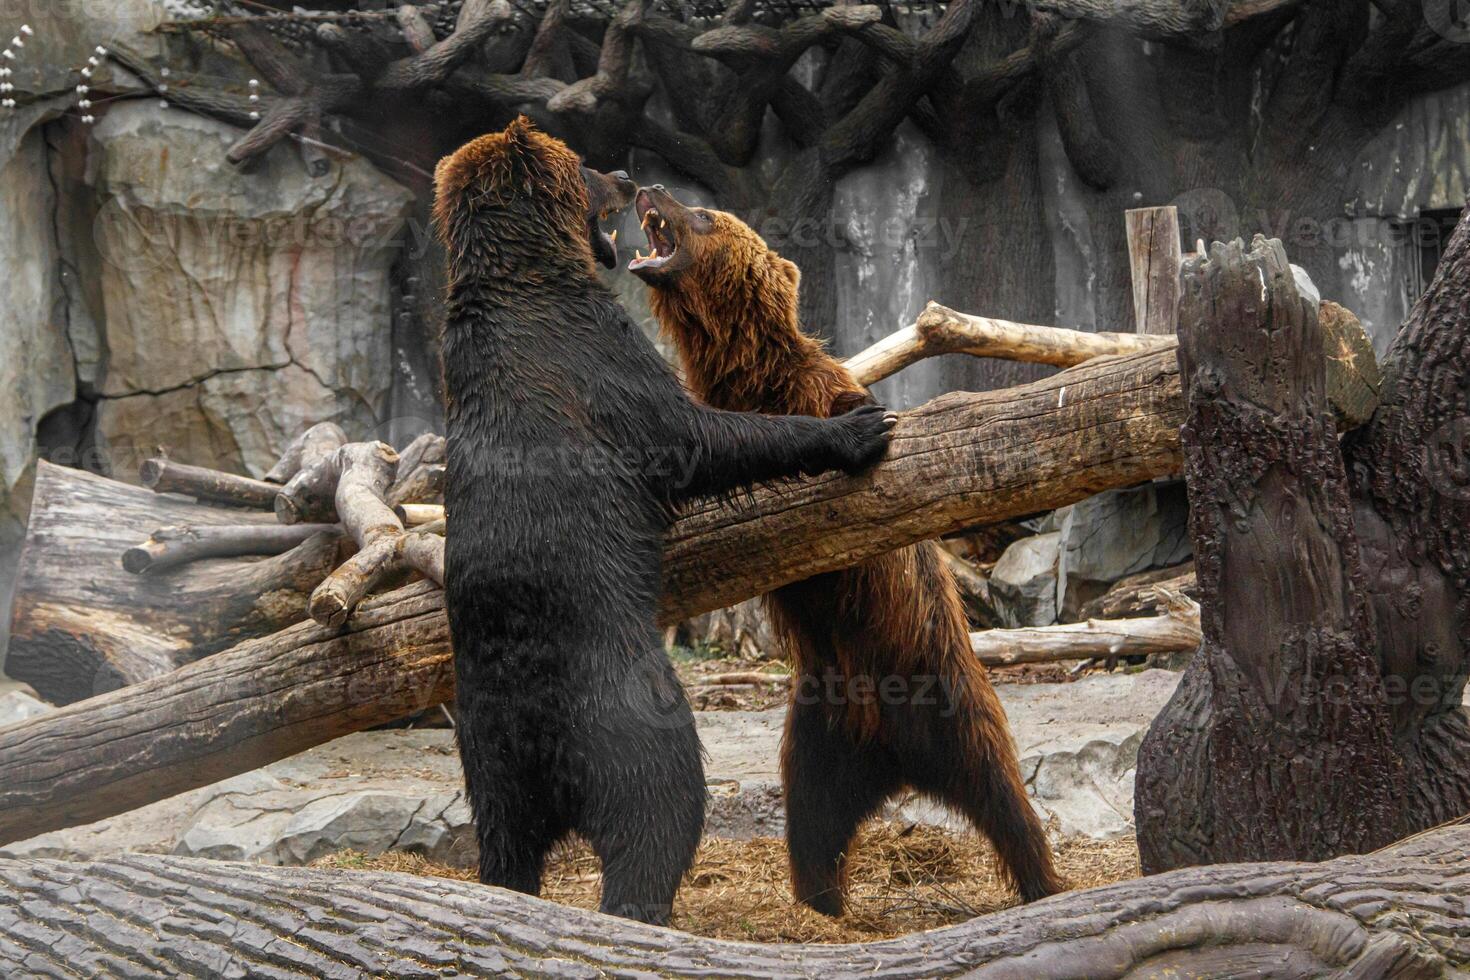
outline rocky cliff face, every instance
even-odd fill
[[[391,275],[413,200],[409,192],[357,157],[336,158],[327,177],[311,178],[291,146],[282,146],[252,173],[238,173],[224,159],[234,131],[221,124],[150,102],[118,105],[90,130],[68,120],[30,129],[3,168],[0,220],[11,232],[0,239],[0,259],[12,275],[6,303],[0,305],[0,596],[5,610],[27,509],[29,478],[38,455],[131,479],[141,460],[162,447],[179,460],[259,475],[273,463],[286,440],[313,422],[333,419],[358,436],[376,432],[388,421],[394,378]]]
[[[384,413],[391,381],[390,269],[410,202],[409,193],[358,159],[335,161],[327,177],[311,178],[288,146],[253,173],[239,174],[224,160],[233,129],[183,112],[136,104],[112,111],[93,131],[88,181],[100,205],[94,234],[107,356],[98,384],[97,437],[115,472],[127,474],[159,444],[189,462],[261,473],[273,463],[284,441],[314,421],[333,420],[355,434],[372,430]]]
[[[38,429],[47,413],[74,400],[76,385],[74,362],[65,327],[64,303],[57,279],[58,248],[54,222],[55,200],[47,165],[45,147],[39,131],[24,136],[17,150],[0,172],[0,225],[7,229],[0,237],[0,267],[8,271],[5,301],[0,303],[0,595],[6,615],[0,616],[0,652],[9,636],[9,591],[14,561],[23,535]]]

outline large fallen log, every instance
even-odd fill
[[[140,855],[96,862],[0,861],[0,971],[8,976],[99,975],[121,978],[238,976],[423,977],[459,976],[618,977],[1029,978],[1167,976],[1220,976],[1425,978],[1458,976],[1470,959],[1470,827],[1434,831],[1383,852],[1322,863],[1243,864],[1202,867],[1057,896],[943,929],[860,946],[719,942],[469,883],[399,874],[253,866],[184,858]]]
[[[283,554],[252,561],[210,559],[162,574],[130,574],[121,558],[160,528],[191,527],[208,536],[215,527],[261,528],[264,536],[275,535],[276,522],[269,512],[218,508],[125,485],[40,461],[38,466],[27,538],[20,561],[13,603],[13,632],[5,671],[58,704],[87,698],[158,675],[249,638],[273,633],[304,618],[311,589],[340,561],[334,534],[313,535]]]

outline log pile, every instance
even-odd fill
[[[8,976],[98,974],[121,978],[235,975],[360,977],[537,976],[932,978],[1219,976],[1426,978],[1456,976],[1470,960],[1470,924],[1463,911],[1470,896],[1470,826],[1442,829],[1380,853],[1317,864],[1240,864],[1191,869],[1063,895],[930,932],[864,945],[754,944],[712,940],[634,923],[476,884],[395,874],[263,867],[172,857],[142,855],[85,863],[0,860],[0,971]]]

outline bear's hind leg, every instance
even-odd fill
[[[706,790],[699,740],[686,698],[661,648],[643,661],[651,677],[630,681],[622,693],[648,679],[659,692],[651,704],[638,695],[609,714],[607,725],[592,725],[594,744],[587,754],[594,760],[587,805],[578,828],[602,861],[603,881],[600,908],[603,912],[658,925],[667,925],[681,880],[692,863],[704,829]]]
[[[830,725],[825,705],[802,698],[805,685],[798,685],[798,694],[790,709],[783,745],[782,771],[786,802],[788,854],[795,898],[822,913],[833,917],[843,914],[847,852],[858,827],[903,785],[887,754],[880,746],[857,746],[838,725]]]
[[[916,717],[908,729],[912,749],[904,758],[908,783],[960,811],[992,842],[1005,875],[1027,903],[1063,891],[1066,886],[1056,871],[1044,828],[1025,790],[1003,709],[986,679],[971,679],[971,689],[956,689],[947,693],[958,700],[953,716],[942,720],[931,716],[926,724]]]
[[[479,716],[460,710],[457,730],[468,798],[474,817],[479,851],[478,876],[481,883],[538,896],[547,852],[570,831],[570,820],[557,810],[557,796],[539,771],[525,760],[516,760],[505,744],[506,732],[494,730],[494,722],[481,726]]]

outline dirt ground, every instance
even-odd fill
[[[828,919],[793,901],[789,889],[784,840],[762,837],[747,841],[706,840],[679,893],[673,923],[676,928],[712,938],[768,942],[866,942],[950,925],[1015,904],[1015,898],[1000,883],[990,845],[974,835],[958,835],[927,827],[872,824],[860,836],[850,868],[849,911],[841,920]],[[1079,838],[1062,842],[1056,849],[1059,869],[1073,888],[1088,888],[1139,876],[1136,840],[1128,837],[1105,842]],[[544,898],[581,908],[596,909],[600,885],[599,863],[586,844],[569,844],[550,861],[542,888]],[[370,858],[349,852],[324,858],[317,865],[349,869],[384,870],[474,881],[474,871],[433,864],[411,854],[389,853]]]

